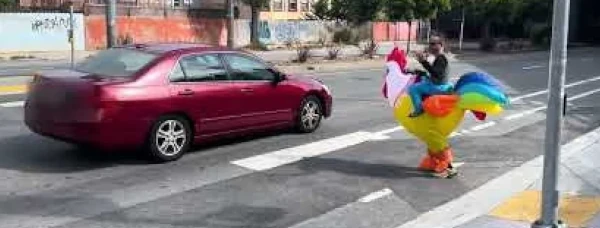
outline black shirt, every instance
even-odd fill
[[[420,62],[427,71],[429,72],[432,83],[439,85],[442,84],[447,83],[448,67],[448,61],[445,55],[444,56],[443,54],[436,57],[433,63],[433,65],[429,63],[429,62],[425,60],[421,61]]]

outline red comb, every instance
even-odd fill
[[[400,67],[402,71],[404,71],[407,65],[407,61],[406,56],[403,50],[401,50],[397,47],[395,47],[392,51],[387,57],[387,61],[393,61],[397,62]]]
[[[472,112],[477,119],[481,121],[484,121],[486,119],[487,115],[486,113],[476,111],[472,111]]]

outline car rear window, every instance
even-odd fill
[[[130,77],[159,56],[157,55],[136,50],[121,48],[115,48],[101,51],[95,55],[88,58],[76,66],[76,70],[87,73],[105,76],[124,77]]]

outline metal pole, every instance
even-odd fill
[[[115,26],[116,22],[116,0],[106,0],[106,14],[107,36],[107,47],[110,48],[115,46],[116,44],[116,30]]]
[[[428,20],[427,25],[427,43],[431,42],[430,41],[431,35],[431,20]]]
[[[73,70],[75,63],[75,56],[74,37],[74,22],[75,24],[74,17],[74,9],[73,2],[70,3],[69,20],[69,31],[68,33],[70,46],[71,48],[70,63],[70,65]]]
[[[228,29],[227,38],[227,45],[229,48],[233,48],[234,46],[234,20],[235,20],[234,15],[234,0],[227,0],[228,14],[228,18],[227,31]]]
[[[570,0],[554,0],[554,12],[552,32],[552,45],[550,59],[550,73],[548,106],[546,122],[545,147],[542,195],[542,217],[531,226],[534,228],[566,228],[567,226],[559,220],[558,215],[559,193],[557,187],[558,177],[560,165],[560,154],[562,133],[564,102],[564,97],[565,91],[564,87],[566,71],[568,34],[569,24],[569,16]]]
[[[465,8],[463,7],[462,11],[462,15],[460,29],[459,46],[459,50],[463,51],[462,50],[464,37],[464,33],[465,17]]]

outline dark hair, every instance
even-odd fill
[[[432,37],[430,40],[429,44],[432,45],[439,44],[443,46],[444,46],[444,42],[441,37],[434,36],[436,37]]]

